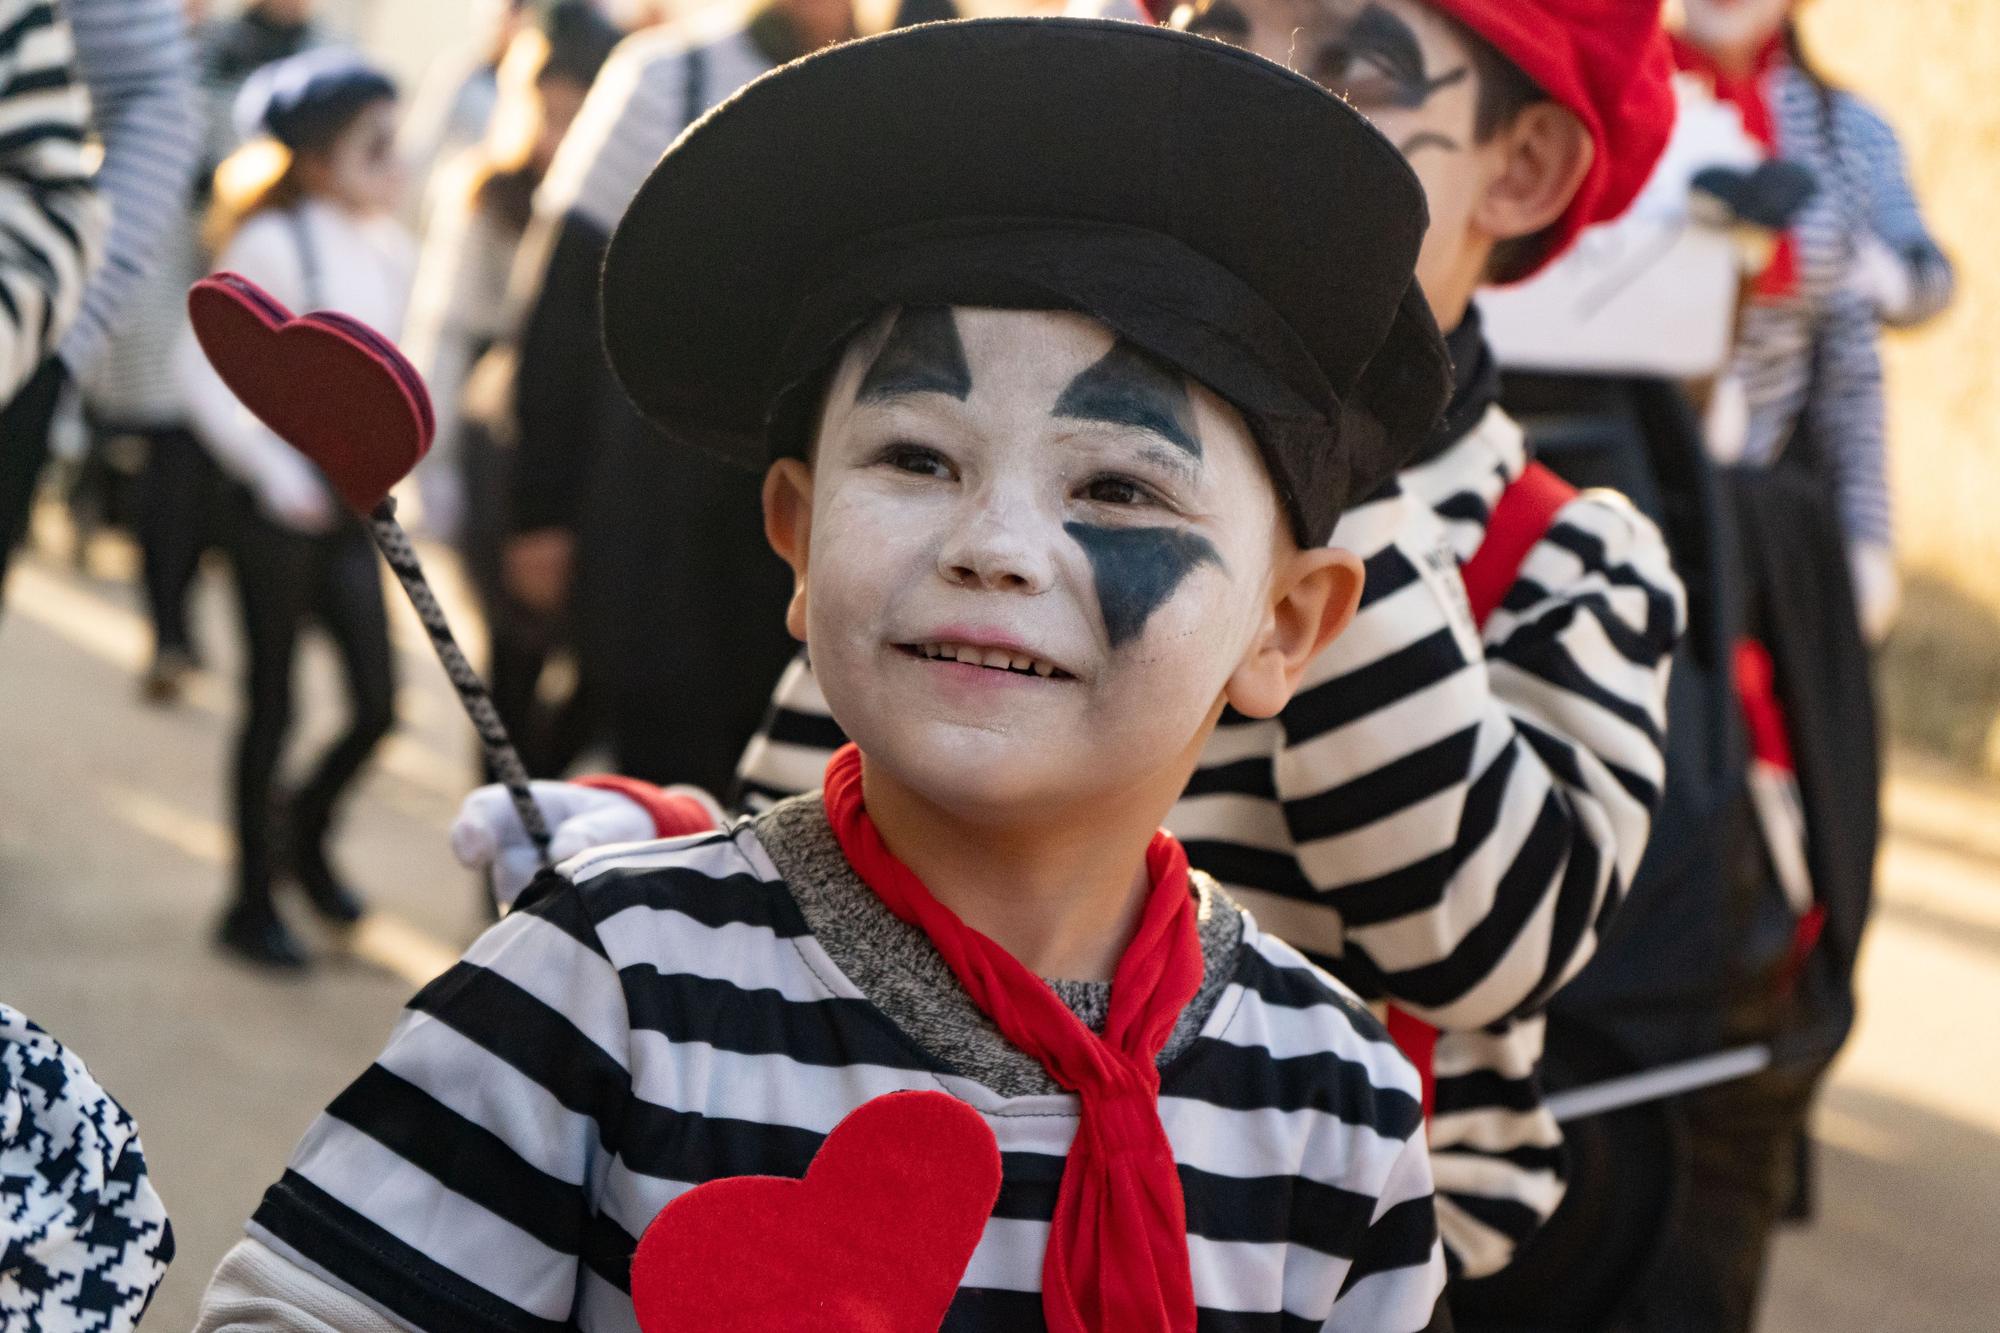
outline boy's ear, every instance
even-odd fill
[[[1270,606],[1255,640],[1225,687],[1225,699],[1240,715],[1257,718],[1275,717],[1292,697],[1312,660],[1352,622],[1365,581],[1361,558],[1345,550],[1317,547],[1280,556],[1273,574]]]
[[[783,458],[773,463],[764,480],[762,494],[765,533],[772,549],[794,569],[794,592],[786,613],[786,628],[798,641],[806,641],[807,575],[812,509],[812,472],[806,463],[794,458]]]
[[[1482,154],[1493,154],[1494,172],[1476,208],[1474,222],[1498,243],[1534,236],[1559,220],[1575,197],[1594,161],[1596,146],[1587,127],[1572,111],[1552,101],[1539,101],[1520,111],[1514,121],[1481,147]]]

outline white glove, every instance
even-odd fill
[[[1860,240],[1847,276],[1847,285],[1868,300],[1879,318],[1894,322],[1905,318],[1915,302],[1915,291],[1910,266],[1877,237],[1869,233]]]
[[[1713,386],[1703,425],[1704,439],[1709,457],[1718,464],[1731,465],[1742,462],[1747,448],[1750,422],[1750,406],[1746,388],[1742,379],[1732,371],[1721,376]]]
[[[1885,545],[1860,544],[1850,548],[1849,559],[1860,624],[1865,638],[1871,646],[1880,645],[1889,633],[1900,609],[1900,582],[1893,551]]]
[[[333,530],[337,517],[336,502],[320,472],[302,456],[292,452],[288,448],[283,452],[273,451],[264,458],[252,485],[260,509],[274,522],[292,531],[305,534],[322,534]]]
[[[493,784],[480,787],[466,797],[449,832],[454,855],[465,868],[487,872],[497,903],[509,907],[540,870],[540,857],[523,826],[505,786]],[[597,846],[652,839],[656,831],[652,815],[639,803],[619,793],[566,782],[537,780],[529,788],[551,831],[550,857],[556,864]]]

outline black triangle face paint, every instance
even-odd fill
[[[1226,568],[1214,546],[1198,534],[1174,528],[1121,528],[1066,522],[1065,531],[1082,546],[1091,564],[1109,644],[1115,649],[1137,637],[1153,614],[1170,599],[1187,576],[1201,564]]]
[[[856,393],[857,402],[878,401],[914,394],[939,393],[964,402],[971,394],[972,382],[965,351],[949,307],[906,307],[899,312],[883,346],[866,373]]]
[[[1196,458],[1203,456],[1185,383],[1175,371],[1121,337],[1104,356],[1080,373],[1064,390],[1052,411],[1055,417],[1103,422],[1135,427],[1157,435]]]

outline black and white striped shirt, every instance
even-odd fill
[[[726,834],[600,850],[563,867],[572,885],[549,886],[477,942],[459,965],[416,997],[380,1059],[315,1124],[252,1220],[251,1236],[297,1265],[420,1329],[633,1330],[628,1269],[636,1240],[661,1208],[698,1182],[748,1174],[800,1176],[828,1131],[861,1103],[895,1090],[940,1088],[979,1110],[1000,1140],[1005,1182],[944,1328],[1012,1333],[1044,1327],[1038,1293],[1048,1225],[1078,1109],[1069,1094],[1006,1095],[961,1074],[911,1036],[854,983],[812,928],[750,820]],[[1245,917],[1226,982],[1197,1035],[1162,1068],[1161,1115],[1182,1173],[1202,1330],[1419,1330],[1434,1326],[1443,1281],[1414,1073],[1354,997]]]
[[[116,323],[184,214],[188,190],[199,156],[202,123],[196,99],[195,64],[181,0],[64,0],[64,10],[74,31],[78,66],[90,95],[92,127],[103,148],[96,181],[111,214],[103,261],[90,276],[78,317],[58,351],[73,376],[91,371]]]
[[[1441,1228],[1456,1269],[1474,1275],[1496,1270],[1561,1200],[1560,1135],[1533,1079],[1541,1049],[1540,1005],[1590,957],[1643,852],[1664,777],[1664,711],[1668,664],[1686,618],[1681,588],[1658,530],[1618,495],[1591,491],[1568,504],[1523,564],[1515,586],[1481,632],[1473,627],[1458,569],[1482,543],[1493,504],[1527,463],[1520,427],[1494,407],[1457,441],[1400,477],[1398,489],[1346,514],[1331,541],[1365,556],[1367,581],[1356,621],[1313,665],[1293,702],[1268,722],[1225,716],[1167,826],[1185,841],[1193,865],[1215,876],[1265,924],[1370,999],[1389,999],[1445,1027],[1437,1052],[1437,1112],[1431,1131]],[[814,787],[841,734],[801,657],[779,683],[768,728],[747,749],[740,776],[750,805]]]
[[[49,0],[0,0],[0,406],[5,404],[38,367],[76,314],[102,227],[102,213],[83,148],[90,105],[76,74],[71,31]]]
[[[1827,93],[1789,63],[1768,76],[1780,156],[1810,168],[1819,186],[1791,228],[1798,255],[1798,291],[1788,299],[1755,301],[1745,310],[1733,369],[1744,385],[1751,410],[1745,460],[1767,464],[1781,453],[1801,423],[1811,429],[1833,478],[1848,541],[1887,548],[1893,536],[1886,468],[1886,411],[1879,343],[1882,324],[1919,324],[1943,310],[1954,292],[1953,269],[1923,223],[1894,131],[1872,108],[1844,90]],[[1872,237],[1907,269],[1908,300],[1898,308],[1885,308],[1852,282],[1858,249]]]

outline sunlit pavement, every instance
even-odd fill
[[[138,1119],[157,1182],[174,1216],[181,1251],[146,1325],[187,1329],[207,1276],[315,1111],[376,1052],[402,1001],[480,929],[471,882],[449,857],[442,833],[470,772],[470,733],[408,610],[395,594],[404,724],[351,805],[339,858],[378,912],[345,940],[301,920],[321,958],[309,977],[276,981],[221,960],[208,941],[223,896],[229,846],[223,782],[235,720],[234,617],[223,578],[205,578],[196,619],[211,668],[172,711],[144,707],[134,686],[150,645],[136,599],[123,581],[85,577],[44,556],[18,563],[0,619],[0,995],[69,1041]],[[1983,1329],[2000,1323],[2000,1044],[2000,793],[1973,791],[1905,763],[1891,786],[1881,905],[1865,954],[1863,1021],[1822,1108],[1821,1220],[1781,1240],[1765,1323],[1775,1333]],[[330,655],[314,652],[302,666],[308,738],[325,738],[339,722]],[[100,574],[130,556],[109,547]]]

